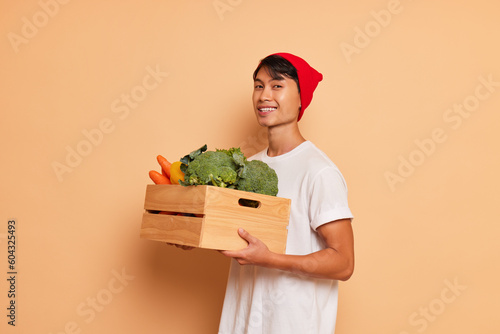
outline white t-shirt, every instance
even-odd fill
[[[232,259],[218,334],[334,334],[337,313],[338,285],[337,280],[317,279],[280,270],[250,265],[242,266]],[[331,160],[310,141],[306,141],[288,153],[274,157],[268,157],[267,149],[249,158],[265,161],[278,175],[278,197],[291,198],[291,210],[287,241],[286,254],[305,255],[325,248],[323,243],[316,230],[321,225],[335,220],[353,217],[348,206],[346,185],[343,176]]]

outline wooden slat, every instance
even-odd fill
[[[200,245],[200,240],[203,218],[179,216],[175,216],[159,214],[144,213],[141,228],[141,238],[178,244],[199,247]]]
[[[236,250],[241,249],[247,246],[247,242],[238,235],[238,228],[243,228],[251,234],[259,239],[272,251],[278,253],[284,253],[286,248],[287,232],[286,226],[267,225],[257,221],[251,221],[239,219],[235,219],[232,217],[215,217],[205,216],[204,227],[200,245],[203,248],[231,250]]]
[[[283,227],[288,225],[290,210],[290,200],[277,197],[229,189],[211,187],[206,190],[206,195],[207,201],[205,205],[205,214],[219,216],[231,216],[237,219],[244,220],[250,222],[261,222],[267,226],[274,225]],[[260,202],[260,207],[256,208],[242,206],[237,202],[241,199],[248,199]]]
[[[145,203],[144,207],[146,210],[169,211],[187,213],[202,214],[204,210],[205,194],[205,187],[185,187],[178,185],[148,185],[146,191]]]

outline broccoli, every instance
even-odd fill
[[[195,157],[188,165],[185,171],[184,180],[184,185],[212,185],[220,187],[231,187],[237,180],[236,164],[231,156],[223,152],[208,151]]]
[[[223,152],[233,159],[234,163],[236,164],[236,168],[238,179],[240,178],[243,172],[247,160],[240,148],[230,148],[229,150],[223,149],[218,149],[215,151],[219,152]]]
[[[278,178],[276,172],[265,163],[258,160],[251,160],[246,163],[239,181],[237,187],[238,190],[248,191],[267,195],[276,196],[278,192]]]
[[[240,148],[222,149],[218,149],[215,151],[206,151],[208,146],[204,145],[203,147],[183,157],[180,161],[182,162],[181,171],[184,172],[184,181],[179,181],[182,186],[199,185],[210,185],[246,191],[275,196],[278,191],[278,179],[274,170],[265,163],[257,160],[247,161]]]

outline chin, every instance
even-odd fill
[[[267,117],[263,117],[258,114],[256,114],[256,119],[259,124],[263,126],[267,123],[268,123],[268,119]]]
[[[259,117],[257,119],[259,125],[263,127],[268,127],[272,125],[272,124],[271,120],[265,118]]]

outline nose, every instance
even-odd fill
[[[272,91],[270,87],[264,87],[261,91],[261,92],[259,96],[259,101],[268,101],[272,100]]]

